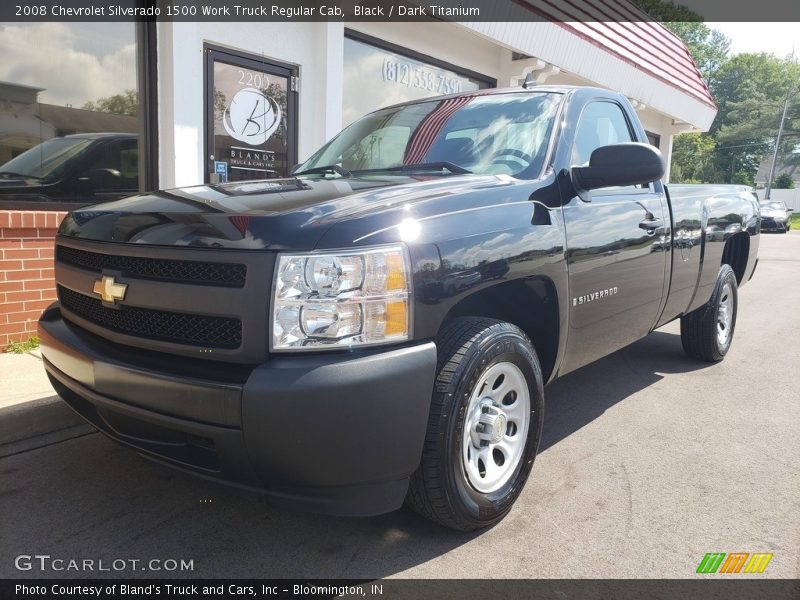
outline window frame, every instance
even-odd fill
[[[625,107],[613,98],[602,97],[598,97],[587,101],[583,107],[577,120],[571,146],[569,152],[570,158],[576,143],[578,134],[585,112],[592,104],[599,103],[606,103],[614,105],[620,110],[631,138],[630,142],[641,142],[635,128]],[[605,197],[623,194],[624,195],[640,195],[653,193],[655,190],[653,183],[650,183],[645,186],[640,187],[632,186],[613,186],[592,190],[592,197]]]
[[[231,66],[258,71],[287,79],[287,119],[288,136],[287,153],[287,176],[291,173],[293,167],[298,163],[300,134],[299,133],[300,91],[291,87],[293,78],[299,85],[301,74],[300,65],[258,55],[247,51],[209,42],[203,42],[203,88],[204,92],[203,115],[203,180],[205,184],[210,184],[211,161],[210,156],[215,155],[214,146],[215,139],[214,134],[213,104],[214,100],[214,64],[218,62]]]
[[[661,135],[651,131],[645,130],[646,137],[649,144],[660,150],[661,146]]]

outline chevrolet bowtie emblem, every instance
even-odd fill
[[[123,300],[128,286],[127,284],[117,283],[113,276],[103,276],[102,278],[94,281],[93,292],[101,297],[104,302],[113,303],[119,300]]]

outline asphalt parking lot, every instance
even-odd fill
[[[770,552],[775,555],[762,577],[800,578],[800,233],[763,235],[759,266],[753,280],[741,290],[738,322],[733,348],[723,364],[708,365],[687,360],[682,353],[676,322],[622,351],[561,379],[546,390],[545,438],[530,481],[510,516],[491,530],[472,534],[455,533],[428,523],[406,510],[376,518],[348,519],[302,514],[273,508],[250,496],[158,467],[94,433],[0,459],[0,577],[83,576],[87,573],[16,571],[13,558],[21,554],[44,554],[67,559],[193,559],[194,571],[174,575],[200,577],[380,578],[385,577],[508,578],[690,578],[706,552]],[[165,576],[170,573],[122,572],[115,575]]]

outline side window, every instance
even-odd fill
[[[129,189],[138,190],[138,171],[139,167],[138,158],[138,144],[134,139],[123,142],[120,154],[120,169],[122,176],[125,181],[125,187]]]
[[[587,165],[592,152],[599,147],[611,144],[629,142],[634,141],[621,108],[616,103],[605,101],[597,101],[589,104],[584,110],[581,116],[576,133],[572,154],[572,165]]]
[[[138,151],[136,139],[125,139],[108,143],[99,151],[83,173],[83,177],[87,177],[92,183],[95,191],[118,191],[122,192],[138,190]]]

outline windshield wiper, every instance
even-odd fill
[[[367,173],[390,172],[402,172],[437,171],[447,170],[454,174],[471,174],[472,172],[465,168],[448,161],[437,161],[439,162],[424,163],[401,165],[390,167],[363,170],[355,171],[356,174]]]
[[[333,164],[331,165],[326,165],[315,167],[292,173],[293,176],[309,174],[315,174],[334,173],[346,178],[350,178],[354,176],[350,171],[338,165]]]

